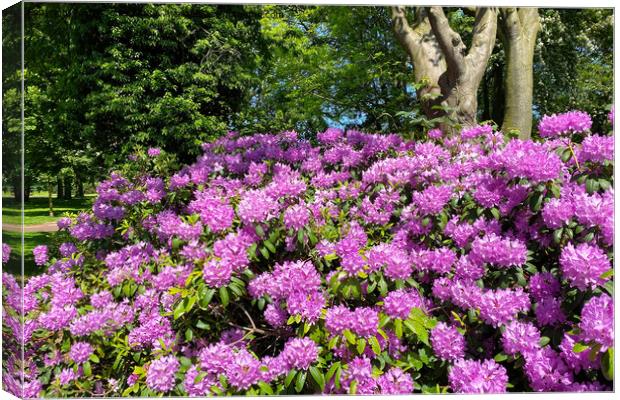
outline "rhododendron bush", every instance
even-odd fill
[[[572,112],[542,118],[539,129],[543,140],[521,141],[482,125],[450,135],[434,129],[426,142],[411,142],[396,136],[327,129],[310,142],[291,132],[269,135],[238,136],[235,132],[203,146],[204,154],[192,165],[175,171],[169,155],[157,149],[136,153],[131,162],[100,184],[92,212],[59,220],[58,246],[35,248],[35,259],[43,272],[22,282],[5,273],[3,284],[4,389],[23,396],[121,396],[327,393],[392,394],[423,392],[588,391],[611,390],[613,383],[613,135],[591,134],[588,114]],[[19,347],[25,345],[23,364]]]

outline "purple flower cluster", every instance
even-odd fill
[[[366,307],[362,307],[351,310],[347,307],[343,306],[336,306],[327,310],[325,318],[325,325],[327,329],[331,334],[336,335],[342,334],[347,329],[357,335],[367,337],[376,334],[378,328],[379,320],[377,311],[371,308]]]
[[[482,264],[489,263],[501,267],[520,266],[526,263],[527,249],[524,243],[518,240],[504,239],[492,233],[480,238],[476,238],[472,243],[471,250],[469,254],[469,260],[475,263]]]
[[[441,359],[453,361],[463,358],[465,354],[465,338],[459,333],[457,329],[442,322],[440,322],[432,329],[431,340],[433,350],[437,356],[441,358]]]
[[[92,354],[93,350],[92,346],[88,343],[84,342],[77,342],[72,345],[70,352],[70,356],[73,361],[78,364],[86,362]]]
[[[152,361],[148,369],[146,380],[146,384],[150,389],[161,392],[167,392],[171,390],[175,383],[175,373],[178,371],[180,364],[176,357],[172,355],[168,355]]]
[[[450,370],[448,377],[449,383],[452,390],[457,393],[502,393],[506,392],[508,381],[508,376],[505,368],[493,360],[486,360],[482,362],[471,360],[460,359],[454,362]]]
[[[610,296],[604,294],[597,297],[594,297],[585,304],[581,312],[581,319],[579,326],[582,332],[582,339],[586,341],[592,341],[601,345],[605,349],[613,346],[614,339],[613,322],[614,310],[613,301]]]
[[[34,247],[33,252],[35,264],[39,266],[45,265],[48,261],[49,257],[48,252],[48,247],[45,245],[39,245]]]
[[[390,292],[384,299],[383,309],[387,316],[394,318],[407,319],[412,309],[416,307],[424,310],[428,310],[428,302],[421,296],[417,290],[413,289],[405,290],[404,288]]]
[[[2,264],[6,264],[9,260],[11,251],[11,247],[7,244],[6,243],[2,243]]]
[[[539,123],[538,128],[541,137],[552,137],[584,132],[590,130],[592,125],[592,121],[590,117],[587,113],[579,111],[571,111],[560,114],[555,114],[551,116],[544,116]]]
[[[600,276],[611,269],[611,264],[606,254],[598,246],[594,246],[587,243],[581,243],[574,247],[572,243],[568,243],[563,249],[559,260],[563,276],[569,281],[570,285],[584,291],[588,288],[594,288],[605,283],[607,279]]]

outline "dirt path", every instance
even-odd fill
[[[54,232],[58,230],[56,222],[47,222],[47,223],[31,225],[24,225],[24,232]],[[21,232],[21,225],[17,224],[9,224],[5,223],[1,226],[3,231],[14,232]]]

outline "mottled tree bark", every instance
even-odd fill
[[[451,117],[464,127],[476,125],[477,93],[489,58],[495,43],[497,24],[497,14],[494,8],[477,8],[472,43],[468,51],[459,34],[452,29],[441,7],[416,8],[414,26],[409,25],[404,7],[391,7],[394,32],[401,45],[407,52],[413,64],[416,82],[425,84],[418,91],[427,117],[442,115],[431,106],[440,104],[447,108]],[[429,94],[435,98],[431,101],[425,101],[422,97]]]
[[[425,114],[430,118],[439,116],[441,112],[432,107],[441,103],[441,90],[439,86],[440,77],[446,71],[446,62],[438,43],[432,31],[426,9],[422,7],[416,7],[414,13],[415,24],[410,25],[407,18],[406,8],[402,6],[392,6],[391,10],[394,33],[400,44],[407,53],[414,66],[414,79],[419,86],[416,91],[418,99],[420,99]]]
[[[440,79],[440,85],[445,102],[451,110],[451,116],[465,128],[476,124],[476,117],[478,105],[477,93],[486,68],[487,63],[495,43],[497,24],[497,14],[494,8],[477,8],[471,46],[467,49],[459,34],[450,27],[449,22],[443,11],[442,7],[430,7],[429,12],[429,19],[434,33],[447,60],[447,69]]]
[[[502,131],[519,130],[519,138],[526,139],[531,137],[532,123],[533,76],[533,60],[537,34],[540,28],[538,8],[507,8],[500,10],[500,36],[504,44],[506,54],[505,95],[505,113],[502,126]]]

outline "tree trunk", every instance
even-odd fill
[[[21,178],[19,175],[18,175],[14,177],[13,178],[13,191],[14,199],[17,204],[21,204],[22,200]]]
[[[406,8],[401,6],[391,7],[394,33],[400,44],[407,52],[414,66],[415,79],[419,87],[417,93],[427,117],[433,118],[445,115],[446,111],[438,110],[433,106],[441,104],[448,111],[448,115],[456,122],[464,127],[475,125],[478,104],[477,99],[477,92],[494,45],[497,25],[497,12],[491,8],[477,8],[473,32],[472,43],[468,51],[459,34],[452,30],[441,7],[416,8],[415,23],[411,27],[406,17]]]
[[[32,188],[31,183],[32,180],[31,177],[27,176],[25,176],[24,181],[25,179],[24,185],[25,183],[24,192],[24,202],[28,202],[30,199],[31,192]]]
[[[537,34],[540,26],[537,8],[509,8],[500,10],[501,20],[500,35],[503,41],[506,53],[505,95],[505,113],[501,131],[507,132],[518,130],[520,139],[527,139],[531,137],[532,123],[533,77],[533,60]]]
[[[84,193],[83,180],[82,180],[80,175],[76,174],[76,197],[82,199],[80,198],[84,198]]]
[[[446,69],[445,59],[433,34],[426,9],[422,7],[415,8],[415,21],[413,25],[409,25],[405,6],[392,6],[391,10],[394,33],[401,46],[407,53],[413,65],[415,83],[419,85],[416,91],[417,98],[420,102],[425,115],[429,118],[441,116],[441,111],[433,107],[441,103],[441,90],[438,81]]]
[[[49,212],[49,216],[52,217],[54,216],[53,203],[52,197],[53,193],[53,184],[51,179],[49,179],[48,182],[48,194]]]
[[[492,8],[476,8],[476,15],[474,24],[472,42],[468,52],[459,34],[450,27],[449,22],[441,7],[430,7],[429,12],[429,20],[434,34],[446,58],[447,69],[440,79],[439,83],[447,106],[450,110],[449,114],[455,122],[466,128],[477,124],[478,90],[495,43],[497,24],[497,11]]]
[[[65,176],[64,181],[64,199],[68,200],[72,199],[72,177],[69,176]]]
[[[62,178],[61,176],[58,176],[57,181],[57,199],[61,199],[64,198],[64,190]]]

